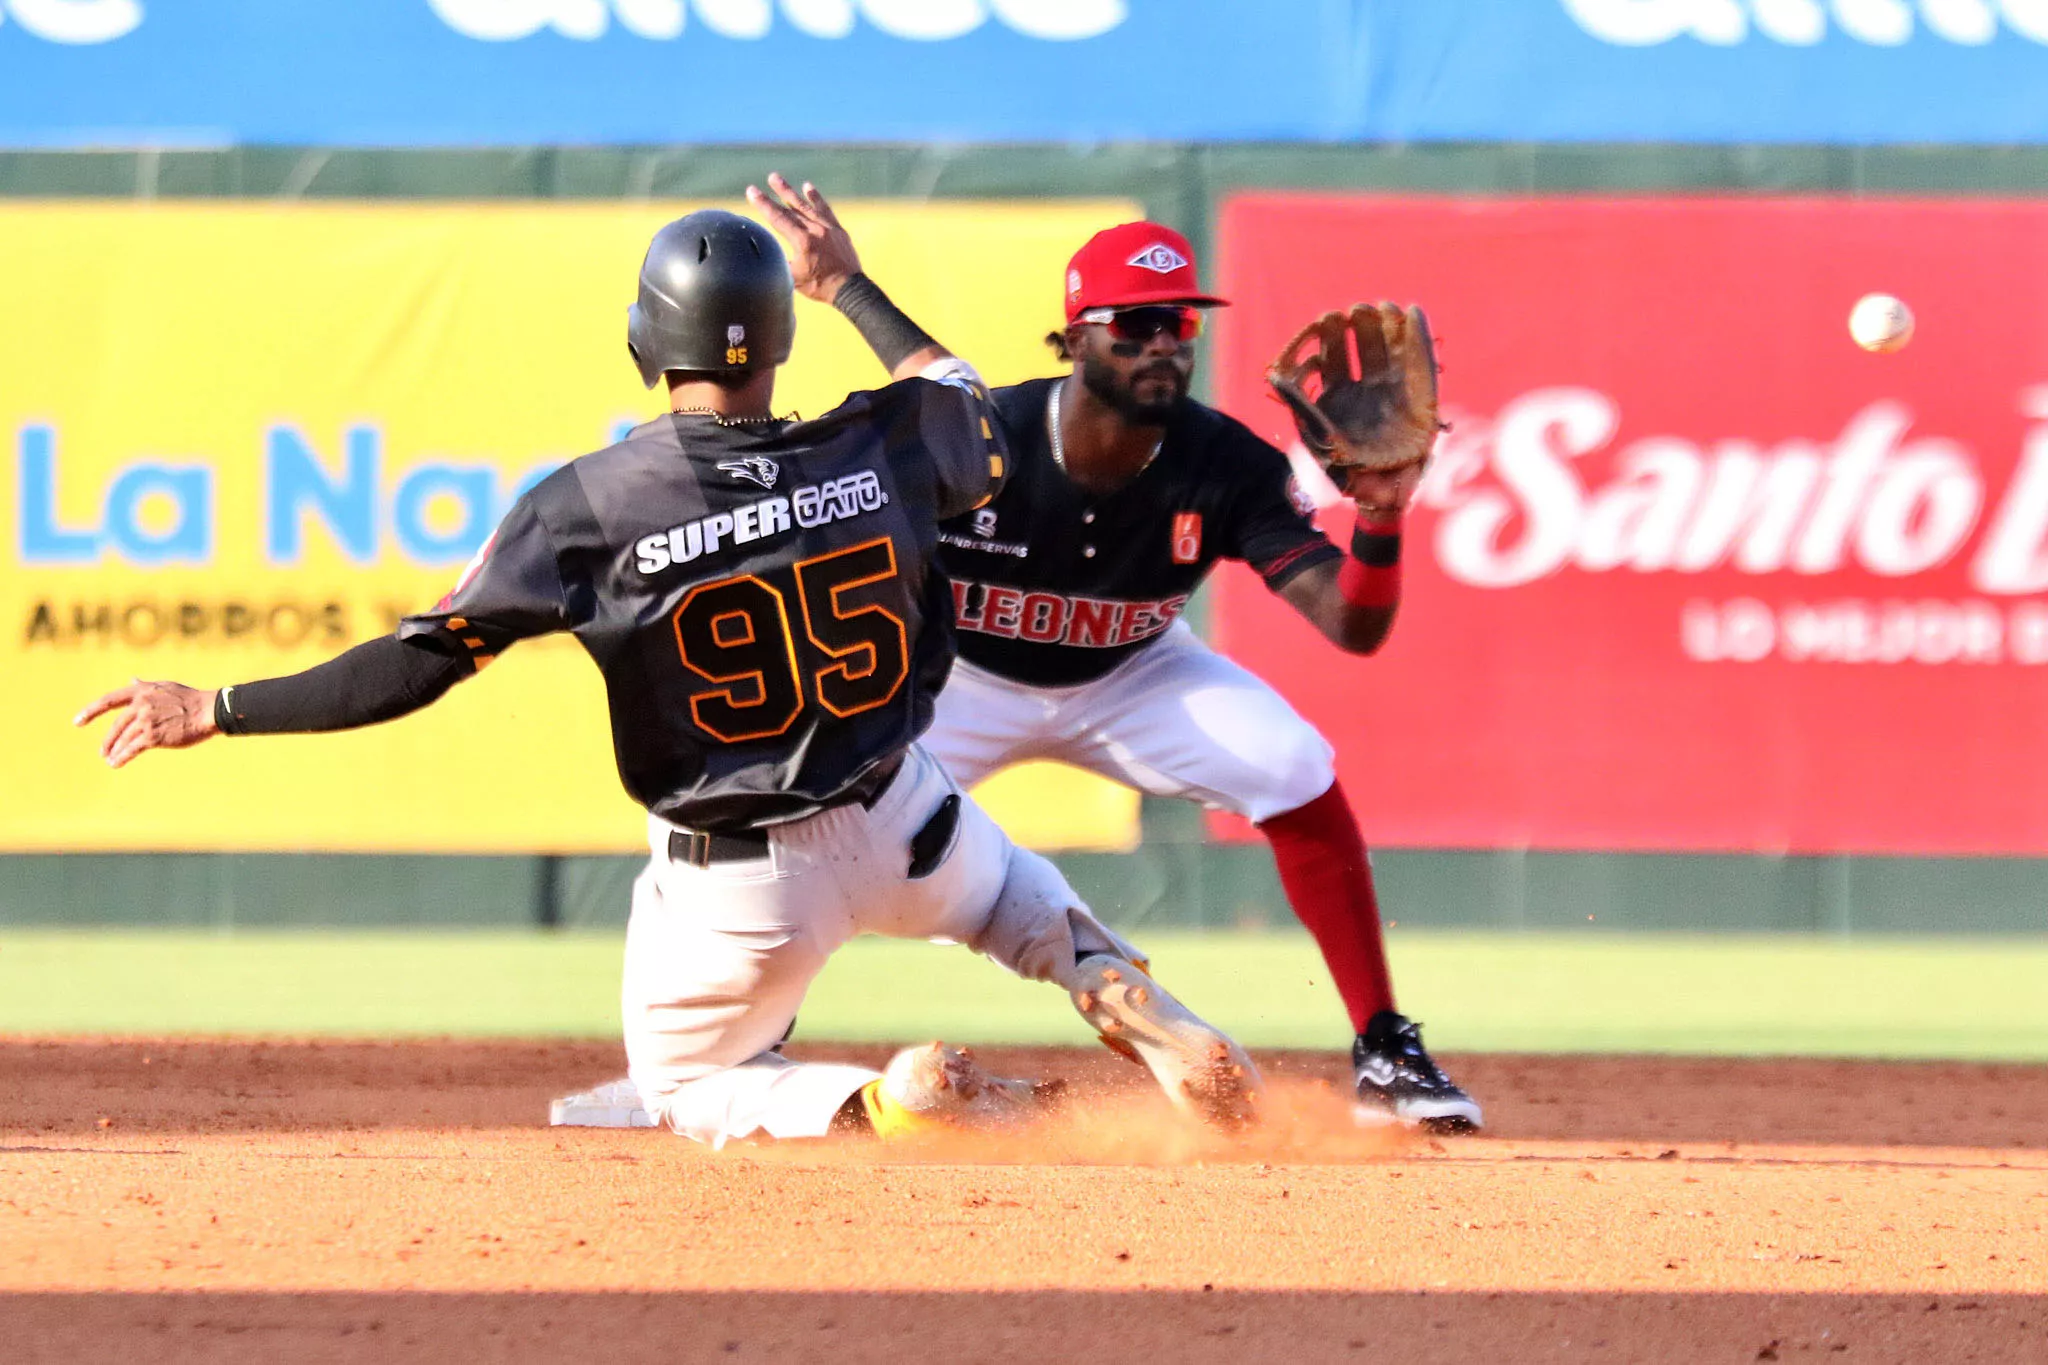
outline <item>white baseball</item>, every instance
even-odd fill
[[[1898,351],[1909,343],[1914,333],[1915,321],[1912,312],[1902,300],[1888,294],[1872,293],[1861,297],[1852,308],[1848,321],[1850,335],[1856,344],[1867,351],[1885,353]]]

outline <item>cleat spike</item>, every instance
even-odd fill
[[[1075,997],[1078,1008],[1083,1012],[1092,1011],[1096,1006],[1097,1000],[1093,992],[1082,991]]]
[[[1111,1037],[1103,1033],[1098,1033],[1097,1038],[1103,1045],[1123,1059],[1135,1065],[1144,1066],[1144,1061],[1135,1048],[1126,1040]]]
[[[1120,982],[1123,978],[1121,972],[1114,968],[1107,968],[1100,974],[1105,982],[1112,984]]]
[[[1148,1003],[1150,997],[1148,992],[1142,987],[1133,987],[1129,995],[1131,1003],[1137,1006],[1142,1006]]]

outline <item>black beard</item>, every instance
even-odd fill
[[[1177,369],[1164,364],[1141,371],[1126,380],[1107,362],[1095,357],[1083,357],[1080,377],[1086,390],[1129,423],[1136,425],[1164,426],[1187,398],[1187,378]],[[1163,401],[1141,402],[1135,395],[1135,383],[1139,378],[1154,377],[1171,377],[1174,393]]]

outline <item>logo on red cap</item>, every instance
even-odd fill
[[[1190,263],[1188,259],[1164,243],[1154,243],[1131,257],[1128,261],[1128,265],[1166,274],[1188,267]]]

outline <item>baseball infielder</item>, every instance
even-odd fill
[[[582,643],[605,677],[619,775],[648,812],[649,862],[634,886],[621,992],[631,1083],[653,1120],[713,1146],[756,1135],[784,1138],[1003,1122],[1030,1112],[1035,1087],[986,1075],[964,1052],[933,1044],[900,1052],[884,1072],[787,1060],[779,1049],[809,983],[836,947],[859,932],[960,940],[1026,977],[1059,983],[1103,1037],[1143,1059],[1178,1106],[1226,1124],[1251,1118],[1260,1084],[1248,1055],[1151,981],[1136,950],[1098,923],[1048,862],[1014,846],[917,743],[951,661],[949,588],[932,567],[939,519],[971,512],[1000,488],[1007,462],[987,393],[972,370],[926,336],[862,273],[850,239],[811,186],[798,193],[778,176],[748,197],[790,244],[794,265],[758,223],[717,210],[690,214],[655,234],[627,326],[631,353],[648,387],[666,379],[671,410],[612,446],[574,461],[521,497],[445,600],[384,636],[298,675],[204,691],[171,682],[137,682],[92,702],[77,722],[118,711],[101,747],[110,765],[214,736],[337,730],[391,719],[425,706],[521,639],[567,630]],[[808,423],[770,416],[775,377],[793,342],[792,278],[807,296],[836,305],[862,333],[897,380]]]
[[[1391,1119],[1451,1132],[1478,1129],[1482,1109],[1428,1057],[1416,1025],[1396,1011],[1367,851],[1334,770],[1331,746],[1270,687],[1199,641],[1178,616],[1218,558],[1241,559],[1342,650],[1369,655],[1387,638],[1399,600],[1401,523],[1437,431],[1434,363],[1420,310],[1363,307],[1317,320],[1293,340],[1269,377],[1295,410],[1305,440],[1359,507],[1348,556],[1317,531],[1285,455],[1237,422],[1187,396],[1204,310],[1227,302],[1200,291],[1190,243],[1168,227],[1138,221],[1099,232],[1072,257],[1065,278],[1066,329],[1049,337],[1071,372],[994,391],[994,404],[1012,459],[1008,482],[988,505],[956,516],[941,528],[940,564],[953,581],[960,656],[925,745],[967,787],[1019,759],[1058,759],[1155,795],[1184,797],[1248,817],[1269,840],[1289,902],[1318,942],[1357,1031],[1352,1051],[1361,1119]]]

